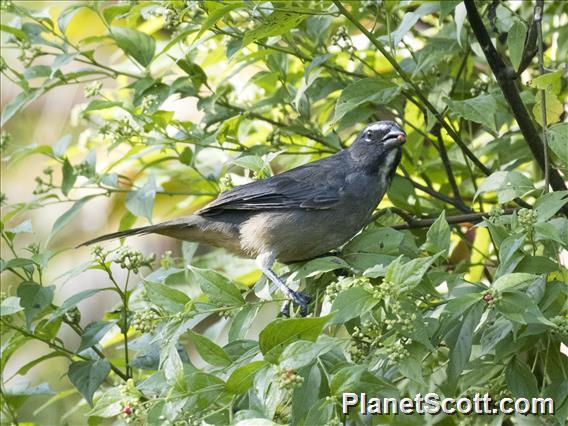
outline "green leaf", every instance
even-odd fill
[[[93,406],[93,396],[95,392],[107,377],[111,369],[110,364],[106,359],[98,359],[100,360],[81,361],[71,363],[67,374],[72,384],[79,390],[91,407]]]
[[[85,327],[84,332],[81,337],[81,342],[77,352],[80,352],[97,344],[106,334],[109,331],[117,324],[113,321],[96,321],[89,324]]]
[[[234,1],[209,13],[206,18],[201,25],[200,31],[197,34],[194,40],[194,42],[198,40],[203,34],[206,31],[218,22],[222,18],[229,13],[229,12],[242,6],[242,3],[238,1]]]
[[[100,110],[102,110],[114,107],[122,106],[121,102],[96,99],[90,102],[85,110],[82,111],[83,114],[93,111]]]
[[[322,257],[311,260],[305,263],[291,275],[291,279],[295,280],[303,278],[317,277],[324,273],[341,269],[349,270],[350,266],[341,258],[333,256],[325,256],[327,257]]]
[[[497,112],[497,103],[495,99],[492,95],[479,95],[479,96],[465,100],[453,100],[445,97],[444,100],[450,109],[465,119],[481,124],[487,128],[496,132],[495,116]]]
[[[558,158],[560,161],[559,166],[564,165],[563,168],[564,170],[568,170],[568,149],[566,148],[568,145],[568,123],[559,123],[550,126],[547,130],[548,134],[548,146]]]
[[[56,310],[52,313],[52,320],[64,314],[76,306],[80,302],[102,291],[113,290],[113,288],[96,288],[82,291],[72,296],[65,300],[61,306]]]
[[[261,332],[259,336],[259,342],[260,348],[266,360],[272,363],[277,363],[281,354],[286,347],[293,342],[299,340],[315,341],[331,317],[330,315],[324,317],[312,318],[282,319],[277,319],[266,326]]]
[[[450,246],[450,228],[445,217],[445,210],[440,215],[429,229],[427,233],[427,238],[423,248],[428,252],[433,255],[440,252],[443,252],[442,256],[447,258]]]
[[[18,369],[17,374],[22,376],[27,374],[32,368],[46,360],[57,357],[67,357],[66,353],[58,351],[54,351],[47,354],[34,359]]]
[[[330,324],[342,324],[353,318],[361,316],[372,309],[380,301],[374,298],[372,294],[362,288],[354,287],[343,291],[337,295],[332,305],[331,312],[336,312],[335,316],[330,320]]]
[[[111,27],[111,35],[121,49],[128,55],[135,59],[140,64],[146,67],[150,64],[154,56],[155,50],[155,41],[152,37],[135,29],[124,27]]]
[[[475,197],[482,193],[491,192],[496,192],[498,197],[498,201],[500,204],[504,204],[516,198],[524,195],[533,190],[534,190],[534,186],[530,179],[524,175],[516,171],[499,171],[493,173],[483,181],[476,192]]]
[[[0,271],[1,272],[8,269],[21,268],[32,266],[35,266],[35,262],[31,259],[25,258],[13,258],[6,262],[2,262],[1,264]]]
[[[82,4],[76,6],[72,6],[65,9],[60,14],[57,19],[58,26],[61,32],[65,33],[67,27],[72,19],[79,10],[83,8]]]
[[[191,300],[190,297],[181,291],[164,284],[156,282],[144,281],[144,287],[148,296],[148,300],[170,313],[175,313],[182,312],[184,309],[186,304]]]
[[[520,20],[516,20],[512,27],[507,35],[507,43],[509,51],[509,56],[514,69],[518,70],[520,64],[522,59],[523,53],[527,32],[527,28]]]
[[[494,289],[501,292],[505,291],[516,290],[524,288],[529,286],[528,285],[537,277],[533,274],[525,273],[509,273],[498,278],[493,284]]]
[[[0,123],[0,127],[4,127],[7,122],[19,111],[27,105],[32,102],[40,96],[43,92],[39,89],[33,89],[26,92],[25,91],[20,93],[7,103],[1,115]]]
[[[9,296],[1,302],[0,307],[0,317],[11,315],[18,312],[22,311],[24,309],[20,304],[20,297]]]
[[[142,216],[146,218],[151,222],[155,196],[158,188],[156,185],[154,176],[152,174],[148,179],[142,188],[129,192],[126,197],[125,202],[125,206],[130,212],[136,216]]]
[[[251,43],[264,38],[280,35],[288,32],[299,25],[309,15],[276,10],[264,19],[262,23],[251,30],[246,31],[242,43],[242,47],[244,47]]]
[[[423,277],[434,262],[442,253],[436,254],[438,255],[428,257],[412,259],[411,261],[405,262],[401,256],[396,259],[387,267],[385,275],[385,280],[394,284],[401,292],[413,289],[420,283]]]
[[[231,364],[231,360],[222,348],[206,337],[194,332],[190,332],[191,338],[199,355],[203,358],[203,360],[209,364],[216,366],[227,366]]]
[[[74,169],[67,158],[65,158],[62,169],[62,177],[61,190],[64,195],[68,195],[69,191],[72,189],[77,177],[75,173]]]
[[[4,32],[6,32],[13,35],[14,36],[18,39],[22,41],[28,40],[28,35],[23,31],[17,28],[12,27],[5,25],[0,25],[0,30]]]
[[[28,233],[32,233],[33,231],[32,225],[32,221],[29,219],[22,222],[16,226],[12,228],[6,230],[6,232],[13,234]]]
[[[564,105],[558,98],[550,89],[547,89],[545,94],[546,110],[546,125],[550,125],[559,122],[564,112]],[[533,111],[534,117],[538,124],[542,126],[543,125],[542,114],[542,96],[537,96],[535,105],[533,107]]]
[[[267,361],[254,361],[249,364],[239,367],[233,371],[227,380],[226,385],[228,391],[237,394],[242,394],[248,391],[252,387],[254,376],[258,370],[267,365]]]
[[[210,302],[217,305],[230,307],[244,305],[245,303],[240,291],[228,278],[214,271],[203,269],[201,269],[190,266],[189,268],[189,272],[192,278],[192,281],[197,283],[208,297]]]
[[[414,11],[405,13],[403,18],[401,22],[397,28],[390,35],[394,46],[398,45],[406,34],[411,30],[419,20],[423,16],[431,14],[439,10],[440,6],[439,2],[429,2],[422,4]],[[388,42],[388,37],[384,37]]]
[[[303,423],[305,425],[326,425],[331,423],[334,412],[335,406],[333,401],[327,398],[322,398],[317,401],[310,409]]]
[[[54,144],[53,149],[53,155],[58,158],[62,158],[63,159],[67,150],[67,149],[72,141],[72,136],[71,134],[67,134],[63,136]]]
[[[505,377],[508,389],[509,389],[515,398],[531,398],[539,396],[537,381],[533,373],[527,364],[515,356],[507,366],[505,373]]]
[[[47,245],[51,240],[51,239],[73,219],[79,212],[83,205],[95,196],[87,196],[77,201],[65,212],[61,216],[57,218],[54,224],[47,240]]]
[[[302,340],[295,341],[285,348],[280,357],[280,368],[286,368],[299,369],[314,363],[320,357],[344,344],[344,343],[339,340],[323,334],[314,342]]]
[[[400,90],[399,86],[385,80],[377,78],[365,78],[352,83],[343,90],[336,104],[333,122],[337,122],[349,112],[353,110],[360,105],[364,103],[369,102],[380,104],[388,104],[396,97]]]
[[[179,154],[179,159],[182,164],[190,166],[192,164],[193,156],[193,152],[190,147],[185,147],[183,151]]]
[[[480,302],[470,308],[466,312],[462,320],[453,328],[445,339],[450,349],[449,361],[447,369],[448,382],[451,388],[455,387],[459,376],[466,366],[470,358],[473,340],[474,331],[478,324],[484,307]]]
[[[234,317],[231,323],[231,326],[229,330],[228,338],[229,342],[240,340],[245,338],[252,325],[254,320],[260,309],[259,305],[248,304],[243,307]]]
[[[52,73],[52,69],[50,66],[44,65],[36,65],[38,66],[33,66],[25,69],[24,72],[24,76],[27,80],[31,80],[37,78],[46,77],[50,77]]]
[[[26,320],[27,328],[31,328],[32,321],[38,317],[42,312],[48,308],[53,300],[54,294],[54,286],[44,287],[36,283],[28,282],[24,282],[17,288],[17,295],[20,299],[20,305],[24,308]]]
[[[539,76],[528,82],[528,85],[537,89],[544,90],[551,94],[555,94],[557,95],[561,93],[562,79],[563,79],[564,71],[563,69],[556,70],[558,71],[543,74]]]
[[[562,207],[568,203],[568,191],[555,191],[543,195],[536,200],[534,207],[538,214],[537,219],[538,222],[541,223],[546,221],[555,215]],[[566,139],[567,144],[566,147],[568,147],[568,138]]]
[[[544,274],[553,272],[559,270],[559,265],[555,262],[547,257],[541,256],[527,256],[521,260],[515,269],[516,272],[522,272],[538,274]]]
[[[195,89],[199,89],[207,80],[207,75],[200,66],[191,61],[183,59],[185,60],[180,60],[176,62],[179,67],[188,75]]]
[[[482,354],[486,354],[492,351],[499,342],[501,341],[512,331],[513,327],[512,323],[508,320],[502,317],[497,319],[494,323],[488,326],[483,332],[481,339]]]

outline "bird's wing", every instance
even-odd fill
[[[267,179],[253,182],[224,192],[215,200],[196,213],[203,215],[213,215],[225,210],[264,210],[287,209],[328,209],[335,205],[339,202],[345,181],[345,171],[336,155],[298,167]]]

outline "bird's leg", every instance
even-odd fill
[[[265,253],[258,256],[256,260],[259,267],[265,276],[283,292],[285,296],[295,303],[300,306],[301,310],[300,312],[303,316],[307,314],[307,306],[310,302],[310,298],[300,292],[297,292],[291,289],[270,269],[274,261],[275,255],[272,253]],[[285,305],[284,311],[289,311],[289,305],[287,310]]]

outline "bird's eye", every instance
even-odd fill
[[[373,138],[375,135],[375,131],[372,130],[368,130],[366,134],[366,137],[369,139],[373,139]]]

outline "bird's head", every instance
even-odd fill
[[[394,121],[379,121],[367,125],[358,135],[356,139],[350,148],[356,158],[363,160],[374,162],[381,158],[385,158],[387,154],[394,151],[400,155],[402,147],[406,140],[406,134]]]

